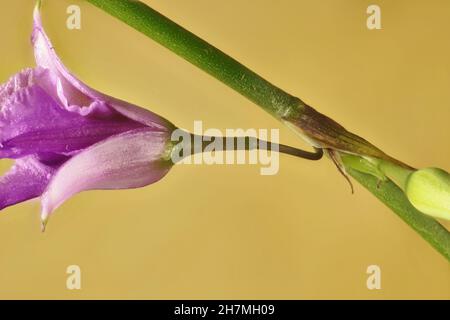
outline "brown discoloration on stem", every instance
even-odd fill
[[[306,104],[294,119],[289,117],[284,120],[293,124],[299,129],[301,134],[321,148],[333,150],[346,153],[377,158],[389,161],[404,167],[410,168],[409,166],[391,157],[366,140],[359,136],[350,132],[337,122],[307,105]]]
[[[332,149],[325,149],[325,150],[327,154],[336,166],[339,172],[342,174],[349,184],[351,189],[351,193],[354,194],[354,188],[352,183],[348,175],[344,165],[341,159],[340,154]]]

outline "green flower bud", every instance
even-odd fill
[[[405,189],[405,193],[412,205],[421,212],[434,217],[450,220],[450,174],[442,169],[436,168],[424,168],[410,174],[406,182]]]

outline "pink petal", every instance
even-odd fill
[[[83,83],[68,70],[57,55],[50,41],[43,28],[40,15],[39,8],[36,6],[33,17],[34,21],[33,31],[31,39],[34,49],[35,59],[38,66],[50,70],[53,77],[53,82],[51,87],[45,88],[53,92],[54,97],[69,111],[78,112],[85,116],[95,112],[96,113],[104,116],[108,116],[115,111],[131,119],[139,122],[156,130],[167,131],[175,127],[170,122],[154,113],[137,106],[101,93]]]
[[[28,156],[16,161],[10,170],[0,178],[0,210],[4,208],[15,204],[24,201],[40,196],[46,187],[52,175],[55,170],[52,166],[48,166],[39,161],[37,157],[33,156]]]
[[[102,189],[121,189],[136,188],[148,185],[161,179],[170,170],[172,161],[163,159],[169,137],[168,133],[158,132],[147,129],[138,129],[111,137],[88,148],[73,157],[60,167],[53,177],[42,197],[42,208],[41,219],[45,222],[49,215],[65,201],[74,195],[85,190]]]
[[[41,87],[48,82],[50,74],[48,69],[37,68],[35,69],[26,69],[10,78],[6,83],[0,86],[0,158],[19,158],[26,155],[45,152],[70,155],[110,136],[131,130],[146,127],[141,123],[137,122],[118,114],[114,117],[105,118],[87,117],[82,116],[78,113],[70,112],[63,108]]]

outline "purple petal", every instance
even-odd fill
[[[90,147],[73,157],[58,169],[42,196],[42,210],[41,219],[46,222],[47,216],[70,197],[85,190],[102,189],[124,189],[141,187],[155,182],[162,178],[169,170],[172,163],[168,160],[163,160],[166,150],[166,146],[169,139],[169,134],[162,132],[156,132],[150,129],[139,129],[114,136]]]
[[[94,112],[98,112],[106,115],[110,112],[116,111],[128,118],[139,122],[155,130],[164,131],[174,127],[169,121],[147,110],[101,93],[91,88],[82,82],[69,72],[57,55],[50,41],[43,28],[38,7],[36,7],[34,13],[34,24],[32,36],[32,41],[34,48],[35,58],[37,65],[43,68],[49,69],[54,76],[53,83],[53,96],[66,108],[71,111],[81,113],[86,116]]]
[[[119,114],[109,116],[109,118],[84,117],[77,113],[70,112],[60,107],[53,98],[42,89],[41,84],[47,83],[49,76],[48,70],[36,69],[27,69],[14,76],[4,85],[0,87],[0,158],[16,158],[35,153],[52,153],[69,154],[87,147],[112,135],[143,127],[143,124],[124,117]]]
[[[54,167],[45,165],[42,163],[34,156],[30,156],[17,160],[13,166],[5,175],[0,178],[0,210],[4,208],[15,204],[24,201],[40,196],[45,189],[55,169]]]

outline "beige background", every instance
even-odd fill
[[[330,161],[311,162],[282,156],[279,175],[260,176],[258,166],[177,166],[160,183],[138,190],[85,192],[65,203],[52,218],[45,234],[40,233],[37,200],[3,210],[0,215],[0,298],[273,298],[292,299],[315,298],[450,298],[450,270],[448,262],[373,196],[358,185],[355,195],[351,195],[347,183],[337,172]],[[259,73],[371,141],[393,156],[419,167],[434,165],[450,170],[449,126],[450,110],[450,1],[375,1],[382,9],[382,31],[369,31],[366,27],[366,7],[374,1],[353,0],[341,1],[274,1],[148,0],[147,3],[230,54]],[[97,89],[149,108],[184,128],[192,129],[194,120],[203,120],[206,127],[229,128],[279,128],[282,142],[307,147],[297,137],[262,110],[214,79],[127,26],[86,3],[73,0],[45,0],[43,7],[44,24],[60,56],[75,74]],[[21,69],[34,64],[29,40],[33,0],[1,1],[0,10],[0,27],[2,39],[0,73],[1,83]],[[82,291],[70,291],[65,288],[66,266],[78,264],[82,270]],[[366,287],[366,267],[375,263],[382,268],[382,291],[369,291]],[[82,11],[82,30],[69,31],[65,26],[67,5],[80,4]],[[0,169],[5,170],[11,162],[2,160]]]

